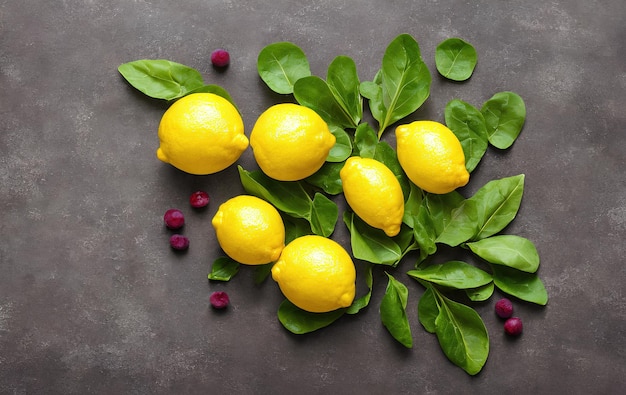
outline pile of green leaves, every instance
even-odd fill
[[[259,170],[249,171],[239,166],[240,180],[246,192],[269,201],[282,213],[286,228],[286,243],[302,235],[315,234],[330,238],[339,220],[339,209],[333,198],[343,193],[339,172],[349,156],[375,158],[390,168],[401,184],[405,199],[405,213],[400,233],[393,238],[368,225],[349,209],[341,213],[341,219],[349,231],[351,254],[366,266],[357,280],[363,282],[366,293],[358,296],[350,307],[326,313],[310,313],[298,308],[286,300],[278,307],[278,318],[285,328],[296,334],[308,333],[327,326],[346,314],[354,315],[370,304],[373,287],[373,270],[380,267],[387,276],[387,287],[379,308],[382,323],[397,341],[409,349],[414,344],[407,313],[408,289],[395,271],[410,251],[417,261],[405,275],[421,284],[425,290],[418,301],[418,319],[425,330],[436,335],[444,354],[455,364],[471,375],[478,373],[486,362],[489,351],[489,335],[481,318],[470,304],[489,300],[496,288],[520,300],[541,305],[547,304],[547,291],[538,276],[539,257],[533,242],[520,236],[501,233],[518,214],[524,189],[524,174],[489,181],[468,198],[456,191],[440,195],[425,192],[412,183],[403,171],[392,146],[381,138],[388,127],[415,112],[430,96],[431,74],[422,58],[418,43],[409,34],[401,34],[387,46],[380,69],[371,81],[360,81],[355,62],[347,56],[338,56],[329,64],[325,80],[311,74],[309,62],[304,52],[292,42],[279,42],[268,45],[258,54],[257,67],[260,77],[273,92],[291,96],[300,104],[316,111],[328,124],[337,141],[322,168],[312,176],[298,182],[282,182],[271,179]],[[445,123],[461,141],[469,173],[476,168],[489,146],[507,150],[522,130],[526,114],[524,101],[514,92],[497,92],[478,109],[459,99],[452,99],[445,107]],[[173,62],[142,60],[120,66],[120,72],[133,86],[152,97],[170,100],[198,91],[209,91],[233,100],[221,87],[204,84],[195,70]],[[477,61],[476,51],[470,44],[455,38],[440,43],[435,52],[436,66],[442,77],[462,82],[471,76]],[[220,257],[213,262],[208,279],[229,282],[238,272],[240,265],[228,257]],[[472,259],[472,263],[457,260],[437,262],[437,251],[444,248],[459,248]],[[376,129],[363,120],[364,99],[368,101],[370,113],[378,124]],[[254,268],[256,281],[261,282],[270,274],[269,264]]]

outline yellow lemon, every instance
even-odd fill
[[[406,125],[401,125],[396,128],[397,156],[402,168],[413,183],[425,191],[437,194],[444,194],[452,191],[467,184],[469,180],[469,174],[465,166],[465,157],[460,142],[453,132],[444,125],[434,121],[417,121]]]
[[[256,161],[263,172],[270,177],[280,181],[295,181],[303,179],[315,173],[324,163],[336,140],[325,121],[314,111],[306,107],[290,103],[285,103],[272,106],[263,112],[257,120],[250,134],[250,143]]]
[[[190,174],[203,175],[215,173],[226,168],[234,163],[248,146],[248,140],[244,133],[244,127],[242,119],[236,108],[227,100],[220,96],[210,93],[194,93],[179,99],[167,109],[161,120],[158,131],[160,145],[156,153],[158,159]]]
[[[285,297],[296,306],[307,311],[317,313],[332,311],[341,308],[350,306],[354,300],[355,290],[356,271],[351,257],[341,245],[330,239],[315,235],[307,235],[294,239],[283,250],[279,259],[271,269],[272,277],[278,284]]]
[[[381,229],[389,236],[394,236],[399,233],[404,213],[404,196],[399,182],[391,170],[382,163],[374,159],[357,157],[350,157],[346,162],[340,173],[345,198],[348,204],[357,215],[372,227]]]
[[[218,242],[220,246],[228,256],[239,263],[251,265],[265,264],[276,261],[279,257],[284,247],[285,239],[285,230],[283,221],[277,210],[269,203],[257,197],[246,195],[241,195],[230,199],[221,205],[212,220],[212,224],[215,230]]]

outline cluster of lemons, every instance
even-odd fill
[[[156,154],[159,159],[191,174],[202,175],[215,173],[233,165],[250,144],[257,164],[267,176],[280,181],[299,181],[311,175],[321,168],[336,140],[322,118],[314,111],[298,104],[286,103],[274,105],[260,115],[250,134],[250,140],[245,136],[243,122],[239,112],[228,100],[212,93],[195,93],[177,100],[163,115],[158,132],[160,144]],[[285,245],[285,228],[281,216],[273,205],[255,196],[239,195],[221,204],[212,221],[220,246],[229,257],[242,264],[254,265],[274,263],[270,272],[286,298],[301,309],[315,313],[331,311],[352,305],[355,295],[356,270],[350,255],[341,245],[331,239],[315,235],[301,236]],[[454,134],[443,124],[431,121],[418,121],[396,128],[397,158],[410,180],[425,191],[443,194],[465,185],[469,179],[461,144]],[[399,233],[404,213],[404,197],[398,180],[390,169],[377,160],[355,156],[349,158],[340,172],[346,202],[363,221],[393,237]]]

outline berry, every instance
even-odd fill
[[[165,224],[168,228],[173,230],[181,228],[184,224],[185,220],[184,219],[184,215],[181,210],[175,209],[168,209],[164,215]]]
[[[507,334],[513,336],[517,336],[521,334],[523,330],[523,326],[522,321],[520,318],[516,317],[511,317],[506,320],[504,324],[504,329]]]
[[[178,250],[186,250],[189,246],[189,239],[186,237],[182,235],[179,234],[175,234],[170,237],[170,245],[173,249]]]
[[[202,191],[198,191],[193,193],[190,197],[190,203],[193,208],[201,208],[207,206],[209,203],[209,196],[206,192]]]
[[[227,292],[217,291],[213,292],[210,296],[210,303],[214,309],[223,309],[227,307],[229,303],[229,298]]]
[[[217,49],[211,53],[211,61],[214,66],[219,67],[224,67],[228,66],[230,61],[230,57],[229,52],[223,49]]]
[[[495,310],[497,315],[502,318],[508,318],[512,316],[513,312],[513,307],[512,303],[509,299],[505,298],[501,298],[495,305]]]

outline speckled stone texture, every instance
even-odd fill
[[[313,1],[19,0],[0,0],[0,367],[0,394],[298,394],[347,393],[390,394],[418,393],[615,394],[626,385],[625,245],[626,231],[626,54],[626,4],[623,0],[497,1]],[[479,107],[496,92],[510,90],[524,98],[528,114],[522,134],[509,151],[489,150],[463,193],[468,195],[491,179],[525,173],[525,194],[517,219],[504,231],[533,240],[542,258],[539,273],[551,297],[546,308],[514,301],[516,314],[524,320],[524,335],[514,340],[506,337],[492,306],[501,294],[476,307],[491,336],[490,356],[482,372],[473,378],[447,360],[434,337],[418,323],[416,307],[423,288],[403,274],[414,265],[410,258],[391,272],[409,287],[408,313],[415,346],[409,351],[394,341],[381,324],[378,309],[387,282],[383,270],[375,271],[372,304],[356,316],[344,317],[326,329],[300,337],[285,331],[275,316],[282,297],[272,280],[255,286],[252,271],[245,268],[229,283],[209,283],[206,277],[213,259],[221,255],[210,221],[220,202],[242,192],[235,166],[212,176],[190,176],[156,160],[157,126],[167,103],[147,98],[127,84],[116,71],[121,63],[144,58],[173,60],[198,69],[208,82],[227,88],[241,110],[248,135],[257,116],[268,106],[293,99],[271,93],[256,73],[256,57],[265,44],[289,40],[304,49],[315,75],[325,76],[327,65],[339,54],[354,58],[361,80],[372,79],[388,43],[400,33],[410,33],[420,44],[422,54],[433,75],[431,95],[424,106],[406,120],[431,119],[442,121],[446,102],[456,97]],[[434,51],[437,44],[448,37],[460,37],[475,45],[480,60],[471,80],[454,84],[436,75]],[[191,241],[187,254],[172,252],[161,216],[169,207],[183,208],[188,218],[183,232]],[[222,73],[210,65],[210,53],[218,47],[231,51],[231,65]],[[227,290],[232,304],[223,313],[210,309],[208,298],[214,290]],[[204,210],[191,210],[187,197],[199,188],[210,192],[211,204]],[[340,220],[333,237],[346,244],[349,234]],[[238,163],[250,170],[257,168],[248,149]],[[391,131],[382,138],[395,145]]]

